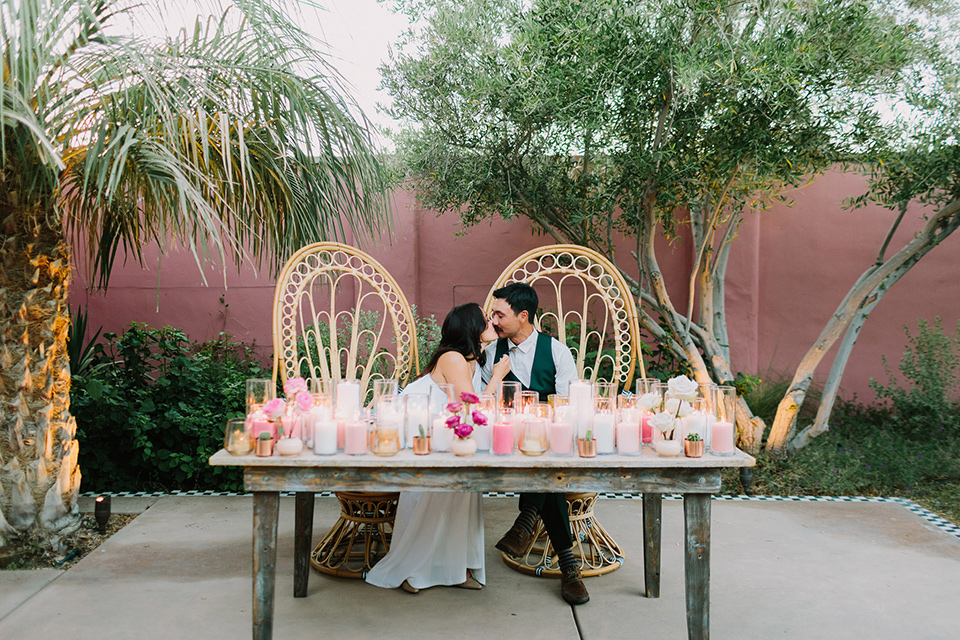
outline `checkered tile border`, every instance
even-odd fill
[[[713,501],[773,501],[796,502],[866,502],[899,504],[945,533],[960,538],[960,527],[906,498],[894,497],[828,496],[759,496],[737,495],[713,495]],[[160,492],[112,492],[102,493],[86,492],[82,496],[93,497],[100,495],[109,495],[113,497],[151,497],[174,496],[248,496],[252,494],[214,491],[173,491],[168,493]],[[627,500],[643,498],[641,493],[623,493],[605,492],[598,495],[603,499]],[[519,494],[515,492],[484,492],[485,497],[517,498]],[[663,498],[667,500],[682,500],[681,494],[664,494]],[[319,492],[315,495],[322,497],[333,497],[333,492]],[[283,491],[282,496],[292,497],[296,493]]]

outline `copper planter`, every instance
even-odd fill
[[[697,458],[703,457],[704,449],[704,441],[702,440],[695,441],[685,440],[684,443],[684,452],[686,457]]]
[[[578,439],[578,452],[580,457],[589,458],[595,457],[597,453],[596,443],[596,439],[585,440],[587,439]]]

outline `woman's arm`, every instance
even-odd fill
[[[483,393],[496,393],[499,384],[510,371],[510,359],[508,355],[504,354],[499,361],[494,364],[492,376],[485,388]]]
[[[455,400],[459,401],[462,392],[475,393],[472,382],[473,374],[470,365],[466,360],[463,355],[455,351],[449,351],[440,356],[435,368],[432,373],[434,380],[440,383],[453,384],[454,388]]]

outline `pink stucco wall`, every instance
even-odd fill
[[[876,207],[847,212],[839,205],[843,198],[861,193],[864,184],[856,177],[830,173],[792,194],[793,206],[775,205],[770,211],[749,217],[737,238],[728,269],[727,308],[734,370],[766,376],[791,373],[859,274],[872,263],[895,213]],[[256,343],[264,355],[271,353],[270,311],[274,287],[268,271],[228,269],[225,277],[217,267],[206,269],[206,286],[191,254],[183,251],[160,256],[156,250],[148,251],[145,270],[133,261],[118,261],[108,293],[90,292],[81,269],[76,269],[70,304],[88,306],[90,326],[116,332],[135,320],[154,326],[171,325],[185,330],[194,339],[209,339],[224,331],[243,341]],[[525,250],[551,242],[549,237],[532,235],[526,221],[484,223],[457,237],[458,217],[421,210],[409,192],[399,191],[394,196],[394,239],[362,247],[384,264],[422,315],[435,314],[439,321],[451,306],[472,300],[482,302],[495,278],[508,263]],[[848,367],[842,393],[868,401],[874,398],[867,384],[871,376],[885,379],[881,354],[896,365],[906,343],[903,326],[915,327],[918,318],[940,317],[951,332],[960,317],[960,280],[958,276],[960,237],[952,237],[932,251],[885,296],[866,323]],[[660,262],[676,306],[685,309],[690,243],[685,239],[659,247]],[[891,247],[895,252],[922,224],[922,207],[912,207]],[[629,243],[623,243],[618,262],[635,275]],[[828,374],[832,354],[817,371],[821,380]]]

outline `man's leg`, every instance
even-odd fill
[[[572,551],[572,539],[569,521],[569,512],[565,494],[546,494],[543,502],[540,515],[554,550],[557,554],[559,567],[561,574],[561,594],[564,600],[570,604],[583,604],[589,601],[589,595],[584,584],[580,573],[579,564]]]
[[[521,494],[519,503],[520,513],[513,526],[496,545],[497,549],[503,551],[514,558],[519,557],[526,551],[532,536],[533,524],[537,515],[541,517],[552,545],[558,556],[561,575],[561,593],[564,600],[571,604],[583,604],[590,599],[581,577],[578,564],[572,552],[572,539],[569,522],[569,514],[565,494],[553,493],[536,493],[534,494]]]
[[[520,513],[510,530],[496,543],[495,548],[506,553],[515,559],[524,554],[531,540],[534,523],[536,518],[542,511],[545,498],[551,494],[537,493],[524,493],[520,495],[519,504]]]

